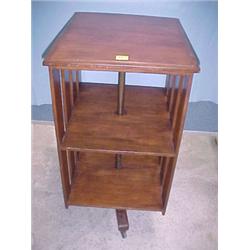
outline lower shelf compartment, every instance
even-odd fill
[[[115,155],[107,154],[103,154],[81,153],[79,161],[76,168],[72,182],[68,205],[73,205],[95,207],[100,207],[122,209],[133,209],[159,211],[162,210],[161,190],[160,177],[160,167],[158,157],[140,156],[130,156],[126,155],[122,156],[122,167],[118,169],[115,168]]]

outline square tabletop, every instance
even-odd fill
[[[44,56],[44,65],[59,68],[89,70],[100,70],[130,72],[159,73],[173,73],[184,74],[199,72],[199,61],[186,34],[179,20],[175,18],[158,17],[120,14],[91,13],[77,12],[71,18],[54,40],[48,48]]]

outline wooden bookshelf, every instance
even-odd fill
[[[180,145],[192,82],[193,74],[199,72],[199,62],[191,45],[178,19],[169,18],[130,15],[95,13],[75,13],[53,41],[46,51],[43,64],[49,67],[50,84],[62,184],[65,206],[75,206],[102,207],[116,209],[118,228],[124,238],[129,227],[126,209],[160,211],[165,215]],[[133,86],[126,82],[126,72],[166,74],[166,82],[164,86],[160,87]],[[112,71],[118,73],[118,82],[113,84],[87,83],[81,78],[83,70],[93,70]]]

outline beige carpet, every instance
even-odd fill
[[[55,140],[54,129],[53,125],[33,123],[32,128],[32,250],[54,250],[61,249],[65,250],[96,249],[118,250],[123,249],[146,249],[195,250],[210,250],[217,249],[217,146],[215,142],[215,134],[185,132],[183,138],[181,149],[166,215],[162,216],[160,212],[128,211],[130,227],[126,239],[122,239],[117,228],[115,210],[109,209],[74,207],[64,208],[59,172]]]

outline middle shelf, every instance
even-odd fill
[[[173,139],[173,134],[170,123],[169,114],[166,110],[166,103],[163,88],[151,87],[132,86],[126,85],[125,96],[125,115],[119,116],[116,114],[117,106],[117,85],[109,84],[105,84],[81,83],[79,95],[75,104],[63,139],[61,145],[61,149],[85,152],[97,152],[147,155],[174,157],[175,153]]]

